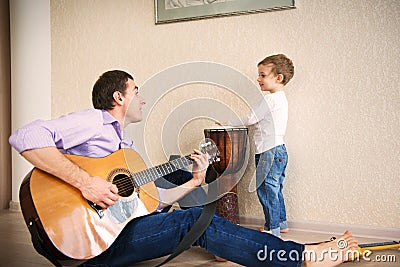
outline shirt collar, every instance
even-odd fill
[[[110,124],[111,124],[117,133],[121,140],[123,140],[124,136],[123,131],[121,131],[119,121],[112,116],[108,111],[104,110],[102,110],[103,120],[103,125]]]
[[[104,110],[102,110],[103,122],[103,124],[112,124],[116,122],[117,122],[119,126],[119,123],[108,111]]]

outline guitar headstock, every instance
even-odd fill
[[[220,159],[220,153],[216,145],[212,139],[208,138],[207,138],[200,143],[200,148],[199,148],[202,153],[206,154],[208,159],[209,163],[210,164],[216,161],[219,161]]]

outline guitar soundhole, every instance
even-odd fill
[[[123,197],[127,197],[131,195],[132,195],[135,190],[135,187],[131,178],[131,177],[124,173],[119,173],[121,174],[117,174],[113,179],[113,184],[115,184],[117,186],[118,190],[118,194]]]

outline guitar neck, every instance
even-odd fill
[[[194,161],[190,158],[190,154],[186,156],[182,157],[154,167],[149,168],[145,170],[132,174],[132,178],[135,184],[135,186],[139,187],[143,185],[156,180],[166,175],[176,171],[179,169],[192,165]]]

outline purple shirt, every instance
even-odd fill
[[[107,111],[94,109],[87,110],[71,113],[52,120],[37,120],[22,127],[14,132],[9,139],[10,144],[20,153],[27,150],[55,146],[64,154],[71,154],[98,158],[99,157],[104,157],[112,153],[121,148],[130,148],[136,150],[134,143],[124,131],[121,131],[119,122]]]

